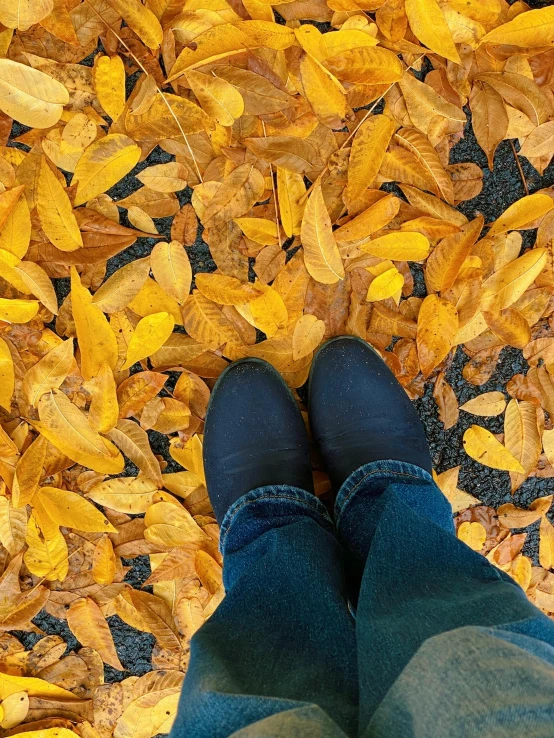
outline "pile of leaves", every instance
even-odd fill
[[[495,150],[502,140],[518,141],[520,155],[542,175],[554,152],[554,8],[532,10],[524,3],[486,0],[195,0],[0,0],[0,630],[0,726],[5,735],[34,730],[45,738],[147,738],[170,729],[188,659],[188,640],[223,598],[218,532],[208,499],[202,465],[202,430],[210,389],[228,361],[251,355],[268,360],[295,390],[305,384],[314,352],[324,339],[345,333],[359,335],[378,349],[412,399],[420,398],[431,383],[445,429],[457,424],[460,411],[476,418],[463,438],[465,453],[484,466],[508,472],[514,493],[528,477],[554,477],[554,261],[554,190],[534,192],[513,203],[492,225],[478,213],[470,221],[456,207],[481,192],[483,172],[475,163],[449,164],[451,148],[463,137],[469,114],[474,134],[493,168]],[[436,476],[438,484],[454,506],[459,537],[515,577],[542,610],[554,614],[554,529],[547,516],[553,497],[539,497],[527,511],[508,503],[495,511],[458,486],[458,466]],[[151,672],[105,683],[105,665],[123,670],[107,620],[115,616],[155,639]],[[492,378],[504,347],[520,349],[530,371],[513,376],[505,390],[482,393],[460,407],[446,376],[456,350],[468,356],[462,378],[478,388]],[[44,636],[29,650],[10,631],[42,632],[33,621],[41,612],[65,622],[81,646],[68,654],[61,636]],[[539,567],[522,553],[526,527],[540,521]],[[113,258],[136,243],[152,244],[149,254],[113,271]],[[148,557],[151,574],[139,589],[125,579],[136,557]],[[193,269],[188,254],[202,236],[214,264],[205,271]],[[504,415],[504,432],[496,435],[485,428],[488,418]],[[134,176],[131,193],[121,199],[116,185]],[[318,495],[329,490],[323,473],[314,471]],[[163,437],[170,455],[153,452]]]

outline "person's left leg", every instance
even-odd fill
[[[277,373],[264,363],[247,361],[231,366],[214,389],[205,428],[205,462],[208,490],[220,524],[226,597],[213,615],[192,639],[190,664],[183,688],[177,718],[172,730],[172,738],[223,738],[270,716],[291,726],[281,734],[295,734],[303,722],[327,736],[357,736],[358,694],[357,657],[354,624],[347,605],[340,548],[327,512],[311,491],[311,474],[305,429],[294,399]]]

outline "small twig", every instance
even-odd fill
[[[529,191],[525,176],[524,175],[519,157],[514,144],[513,139],[510,139],[510,143],[512,150],[519,172],[523,185],[526,195],[529,195]]]
[[[279,247],[282,248],[282,244],[280,230],[280,225],[277,202],[277,195],[274,180],[274,174],[272,164],[270,161],[269,166],[274,201],[275,217]],[[262,125],[264,136],[264,138],[267,137],[265,123],[262,119]]]
[[[171,115],[174,119],[184,140],[193,161],[199,181],[202,183],[203,179],[196,159],[193,152],[186,135],[181,125],[170,104],[162,90],[156,85],[156,90],[160,95]],[[123,39],[119,35],[106,21],[98,11],[92,5],[88,0],[85,1],[91,9],[115,36],[124,47],[140,69],[147,75],[149,74],[145,67],[132,51]]]

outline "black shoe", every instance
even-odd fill
[[[204,464],[208,492],[216,518],[220,525],[230,505],[245,493],[261,486],[285,484],[313,492],[313,486],[307,433],[302,417],[292,393],[277,371],[265,361],[251,358],[233,362],[220,376],[212,392],[205,421],[204,440]]]
[[[308,398],[310,423],[314,440],[318,445],[334,486],[337,490],[351,473],[364,464],[374,461],[391,459],[411,463],[431,472],[432,464],[425,433],[417,412],[402,387],[377,352],[361,339],[351,336],[342,336],[328,341],[317,353],[311,367]]]

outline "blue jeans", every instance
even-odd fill
[[[518,584],[455,537],[450,505],[425,470],[397,461],[379,461],[362,467],[349,476],[337,495],[334,524],[319,500],[301,489],[283,486],[258,488],[238,499],[226,514],[221,531],[226,598],[192,640],[190,664],[171,738],[256,738],[260,736],[306,738],[450,738],[498,736],[554,736],[554,623],[530,603]]]

